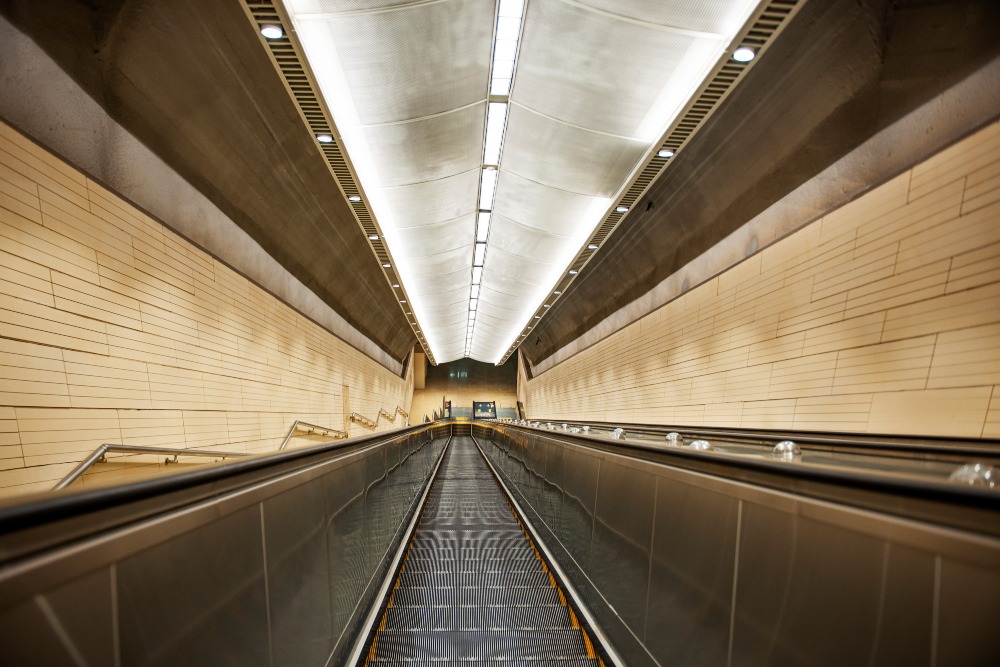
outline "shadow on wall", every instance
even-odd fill
[[[516,410],[516,382],[517,378],[516,357],[499,366],[467,359],[458,360],[437,366],[427,365],[423,388],[415,388],[411,410],[412,420],[426,415],[431,416],[435,409],[440,412],[443,400],[451,401],[453,417],[472,417],[473,401],[495,401],[498,416],[512,416]],[[416,359],[414,363],[427,363]]]

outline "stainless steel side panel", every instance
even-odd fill
[[[443,447],[442,433],[424,430],[346,454],[83,541],[71,543],[0,567],[0,665],[258,665],[265,666],[338,664],[385,571],[388,553]]]
[[[993,664],[1000,648],[1000,539],[787,493],[591,448],[542,433],[478,427],[474,433],[532,513],[531,518],[621,655],[632,664],[687,665],[958,665]]]

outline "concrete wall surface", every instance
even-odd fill
[[[728,426],[877,433],[996,437],[1000,435],[1000,127],[995,122],[878,187],[778,241],[625,328],[529,380],[520,378],[529,416],[535,418],[599,420],[697,426]]]
[[[0,122],[0,496],[49,488],[99,445],[109,443],[264,452],[277,447],[296,418],[360,435],[372,430],[344,418],[352,410],[375,420],[380,410],[409,409],[413,372],[402,378],[374,361],[73,167]],[[137,474],[134,466],[116,466],[103,476]],[[380,420],[379,430],[403,426],[398,414],[395,422]],[[137,470],[154,473],[155,463]]]

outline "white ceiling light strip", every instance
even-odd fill
[[[343,3],[320,0],[282,0],[336,125],[335,133],[350,157],[362,191],[406,294],[397,289],[438,363],[466,356],[495,363],[503,358],[567,278],[579,252],[600,252],[598,248],[587,249],[604,217],[634,215],[615,211],[634,173],[664,146],[657,141],[718,61],[755,8],[758,0],[646,3],[611,0],[502,0],[497,4],[475,0]]]
[[[570,266],[581,249],[587,247],[597,226],[611,212],[624,217],[629,209],[618,203],[638,169],[659,149],[661,137],[726,52],[733,39],[760,3],[756,0],[736,0],[725,3],[622,3],[615,0],[532,0],[526,8],[516,66],[517,84],[509,99],[503,163],[499,167],[489,249],[504,247],[500,262],[492,249],[478,305],[480,322],[488,314],[504,314],[505,326],[488,337],[477,332],[474,356],[497,364],[554,299],[554,292],[567,276],[576,276],[579,267]],[[534,244],[518,243],[516,237],[527,226]],[[517,288],[517,298],[506,296]]]
[[[323,0],[282,0],[322,95],[330,109],[339,139],[350,158],[360,186],[404,289],[409,308],[434,359],[439,363],[463,357],[469,302],[471,248],[468,240],[475,235],[478,208],[476,199],[482,167],[486,100],[497,6],[477,0],[396,3],[391,0],[374,0],[364,3],[327,2]]]
[[[465,345],[465,356],[472,356],[473,343],[483,269],[488,245],[489,233],[508,110],[508,97],[512,83],[523,14],[524,0],[500,0],[495,28],[486,123],[479,202],[473,259],[473,274],[470,292],[468,321]]]

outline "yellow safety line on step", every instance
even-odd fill
[[[597,660],[599,667],[605,667],[603,660],[596,651],[587,631],[581,623],[573,607],[568,602],[566,595],[554,576],[540,550],[536,545],[532,536],[516,510],[511,500],[504,491],[498,480],[497,485],[500,489],[510,509],[537,559],[541,564],[543,571],[549,576],[550,584],[557,592],[560,604],[568,610],[572,628],[580,630],[585,646],[588,660]]]
[[[586,649],[588,659],[594,659],[598,657],[595,651],[592,643],[587,632],[581,628],[581,633],[582,633]]]

